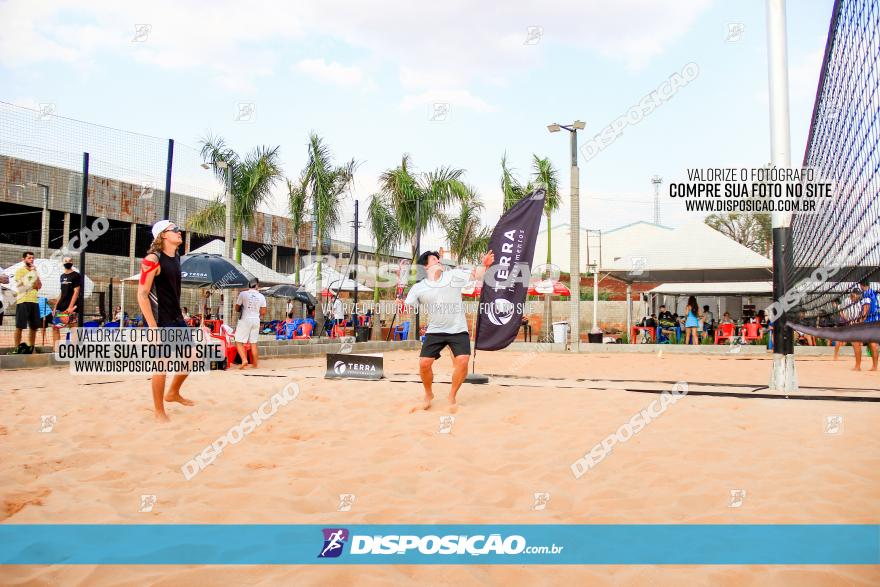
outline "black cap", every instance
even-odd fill
[[[426,251],[417,258],[416,265],[427,266],[428,260],[430,256],[434,256],[438,258],[438,260],[441,258],[439,252],[435,251]]]

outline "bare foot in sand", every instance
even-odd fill
[[[419,411],[428,410],[430,409],[432,400],[435,398],[432,392],[427,392],[422,402],[411,409],[409,413],[414,413]]]
[[[449,405],[448,409],[450,413],[456,413],[458,410],[458,405],[456,402],[456,398],[453,396],[449,396],[448,401],[449,399]]]
[[[861,371],[861,368],[859,367],[854,367],[850,370],[857,371]]]
[[[164,413],[156,413],[155,416],[155,421],[158,423],[166,423],[170,422],[170,420],[168,416]]]
[[[179,393],[169,393],[165,396],[164,401],[169,402],[176,402],[186,406],[194,406],[194,402],[181,396]]]
[[[250,365],[247,363],[245,363],[240,365],[239,369],[242,370],[249,368]]]

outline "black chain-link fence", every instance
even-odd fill
[[[36,109],[0,102],[0,273],[10,273],[10,283],[2,284],[4,317],[0,330],[0,347],[8,346],[12,339],[18,290],[13,270],[27,250],[34,253],[43,286],[38,295],[51,305],[57,294],[62,256],[72,256],[75,268],[81,269],[78,247],[83,241],[80,225],[92,231],[86,251],[84,297],[76,308],[86,322],[103,315],[112,320],[125,292],[125,311],[131,318],[139,314],[135,297],[137,280],[122,281],[136,272],[152,238],[150,231],[152,224],[166,216],[185,229],[187,220],[210,201],[224,195],[224,185],[206,168],[198,148],[180,142],[88,123],[57,115],[54,104],[42,104]],[[296,243],[308,246],[290,233],[288,219],[259,214],[256,223],[244,231],[245,247],[278,245],[274,255],[265,253],[259,261],[263,264],[276,263],[281,271],[291,264]],[[205,235],[184,233],[186,252],[223,236],[222,229]],[[86,219],[82,224],[84,153],[88,153],[88,182]],[[189,306],[199,303],[197,292],[185,292],[182,304]],[[170,177],[171,190],[166,203],[166,187]],[[38,333],[37,344],[42,343],[42,335]]]
[[[880,66],[880,6],[875,0],[838,0],[834,8],[803,165],[815,169],[820,176],[835,183],[835,196],[813,214],[795,214],[791,226],[791,255],[785,285],[793,302],[788,311],[793,320],[803,324],[829,326],[858,321],[861,292],[855,290],[863,279],[876,291],[880,281]]]

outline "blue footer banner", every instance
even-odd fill
[[[880,525],[402,525],[140,525],[38,525],[0,524],[0,564],[453,564],[880,564]]]

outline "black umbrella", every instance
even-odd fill
[[[192,285],[209,286],[219,289],[244,288],[256,277],[237,263],[217,254],[198,253],[181,257],[181,275],[183,283]]]
[[[262,290],[265,296],[292,299],[311,307],[315,307],[317,303],[315,297],[309,293],[300,286],[284,284],[280,284]]]

